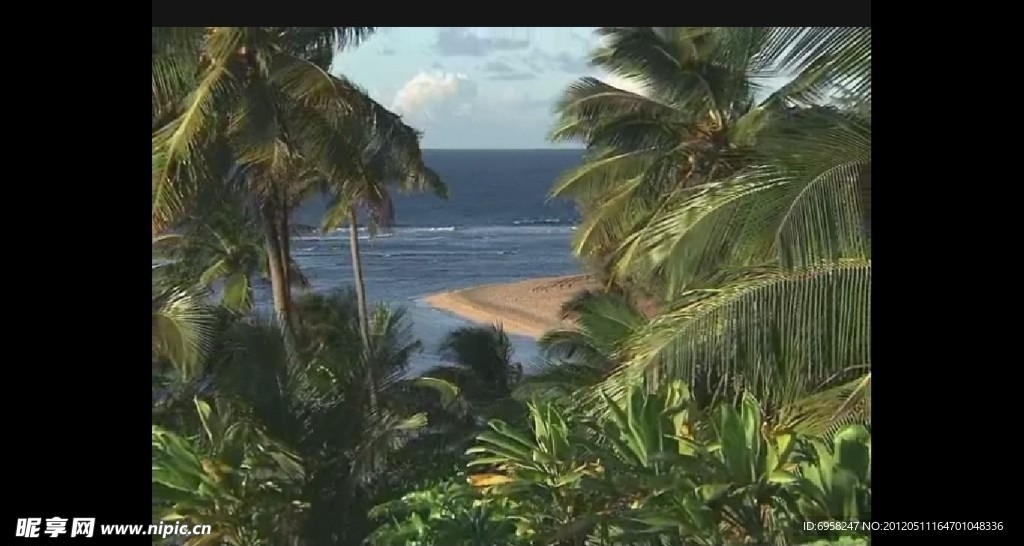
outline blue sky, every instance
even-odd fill
[[[554,122],[553,109],[556,100],[570,83],[584,76],[594,76],[623,89],[642,92],[635,83],[590,67],[586,59],[599,42],[594,27],[392,27],[380,29],[360,46],[341,52],[335,59],[333,69],[366,89],[374,99],[402,116],[406,122],[424,132],[423,147],[433,149],[528,149],[581,146],[576,143],[551,144],[546,137]],[[764,93],[773,91],[786,79],[772,77],[761,81]]]
[[[591,27],[566,28],[528,27],[508,28],[419,27],[379,29],[376,34],[356,48],[344,51],[335,59],[334,71],[344,75],[367,90],[373,98],[403,116],[407,123],[425,132],[424,148],[534,148],[575,147],[579,145],[554,145],[545,140],[554,120],[552,112],[555,100],[569,83],[583,76],[595,75],[617,83],[617,79],[598,73],[587,65],[586,57],[598,41]]]

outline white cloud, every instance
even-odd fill
[[[396,93],[391,110],[414,122],[425,123],[439,113],[444,112],[466,115],[477,95],[476,85],[464,74],[439,72],[420,72],[401,87]]]

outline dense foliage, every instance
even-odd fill
[[[540,340],[545,359],[527,376],[500,327],[451,331],[439,349],[447,364],[414,378],[405,372],[421,344],[410,337],[403,311],[366,302],[355,227],[360,206],[378,226],[391,222],[390,190],[446,192],[440,178],[423,164],[416,132],[328,67],[336,49],[356,44],[374,29],[359,27],[205,27],[153,29],[153,268],[153,508],[155,519],[211,525],[213,535],[172,538],[187,545],[574,546],[781,544],[866,544],[864,532],[806,529],[804,521],[871,520],[870,354],[871,218],[870,30],[857,28],[602,28],[592,64],[641,86],[633,93],[587,77],[568,87],[552,138],[578,141],[588,148],[584,163],[556,182],[552,194],[576,199],[585,213],[573,249],[606,289],[580,294],[564,306],[575,327],[550,332]],[[306,282],[290,253],[290,211],[315,190],[332,196],[324,229],[349,224],[355,286],[325,294],[291,293]],[[271,285],[275,313],[266,317],[254,306],[253,289],[264,281]],[[789,82],[767,93],[762,82],[781,75]]]

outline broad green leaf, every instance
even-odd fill
[[[509,440],[507,436],[486,432],[481,434],[477,437],[479,441],[488,443],[499,448],[505,453],[509,454],[512,457],[524,461],[530,461],[535,451],[533,450],[524,449],[519,442]]]
[[[499,420],[492,420],[489,424],[494,431],[511,441],[515,441],[522,448],[528,450],[533,450],[537,448],[535,440],[528,437],[506,423]]]
[[[779,470],[773,470],[768,477],[768,482],[778,484],[789,484],[800,480],[800,477],[790,472]]]
[[[751,455],[747,444],[744,423],[738,413],[724,404],[720,409],[720,434],[722,458],[729,470],[731,478],[740,484],[751,483],[753,478]]]
[[[838,433],[834,440],[836,460],[835,464],[850,471],[861,480],[867,480],[869,475],[870,459],[870,435],[862,425],[854,425],[846,428]]]

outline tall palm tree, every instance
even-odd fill
[[[360,208],[367,210],[370,221],[368,232],[372,235],[377,229],[388,229],[395,222],[390,191],[413,192],[429,191],[439,198],[447,198],[447,188],[438,175],[424,163],[419,143],[420,133],[402,123],[398,116],[378,105],[372,111],[367,119],[355,121],[349,132],[353,148],[360,151],[355,157],[356,169],[350,177],[340,179],[328,177],[323,187],[332,197],[322,223],[322,229],[327,232],[347,223],[349,228],[349,245],[357,298],[359,303],[361,331],[366,344],[369,322],[368,305],[363,274],[358,233],[358,213]],[[365,131],[364,123],[380,129],[375,132]]]
[[[292,327],[287,265],[289,185],[295,182],[296,174],[311,168],[331,180],[345,180],[357,171],[350,135],[354,120],[375,120],[363,127],[376,138],[405,130],[385,123],[396,119],[372,115],[380,106],[345,79],[328,73],[331,57],[340,47],[357,43],[373,30],[367,27],[204,27],[196,28],[155,28],[153,35],[153,233],[174,225],[201,186],[233,174],[243,177],[262,216],[276,311],[285,327]]]
[[[598,194],[576,249],[584,252],[590,242],[609,242],[615,272],[661,280],[664,311],[633,336],[618,354],[622,374],[611,379],[619,384],[638,371],[661,378],[691,377],[699,367],[709,363],[756,393],[767,405],[779,407],[827,385],[856,379],[870,365],[870,119],[862,114],[870,111],[870,29],[847,28],[681,29],[602,29],[609,42],[594,57],[596,63],[646,84],[645,95],[602,87],[598,82],[573,88],[564,107],[562,134],[581,136],[604,155],[586,164],[569,184]],[[753,103],[749,74],[756,70],[770,75],[791,74],[790,82],[759,103]],[[829,96],[839,94],[856,109],[844,110],[829,105]]]
[[[668,353],[676,354],[670,366],[682,372],[703,360],[716,359],[725,368],[739,372],[748,387],[766,393],[765,402],[779,406],[797,402],[810,392],[840,383],[857,384],[869,379],[871,256],[870,234],[871,146],[870,113],[870,29],[776,29],[765,49],[777,64],[798,74],[793,81],[776,94],[789,109],[761,131],[755,163],[737,176],[716,181],[701,195],[688,195],[656,217],[629,242],[631,253],[665,256],[686,245],[698,249],[697,257],[715,248],[728,258],[719,262],[736,268],[759,262],[763,267],[741,269],[716,281],[714,293],[690,291],[679,295],[672,310],[652,322],[649,330],[638,335],[630,351],[634,362],[655,362]],[[842,109],[828,104],[826,91],[839,89],[853,108]],[[845,407],[847,402],[836,398],[835,407]]]
[[[591,54],[591,65],[642,84],[639,93],[621,89],[595,78],[583,78],[569,87],[559,104],[559,118],[551,138],[584,142],[588,151],[584,164],[561,177],[552,190],[552,197],[571,197],[580,202],[585,218],[575,236],[574,249],[582,258],[610,263],[611,280],[631,287],[646,286],[659,301],[678,281],[642,263],[627,271],[614,259],[621,243],[677,193],[732,173],[746,164],[753,138],[765,122],[776,101],[770,98],[759,104],[754,100],[762,79],[773,74],[763,70],[758,44],[767,40],[769,28],[605,27],[598,31],[604,45]]]
[[[326,174],[320,185],[332,198],[322,222],[324,232],[335,229],[347,221],[349,229],[349,246],[357,298],[359,323],[363,350],[370,351],[370,315],[363,274],[358,231],[358,210],[361,206],[369,212],[371,223],[368,231],[372,235],[376,229],[390,227],[395,217],[388,186],[404,192],[429,190],[439,197],[447,198],[447,189],[436,173],[424,164],[419,144],[420,134],[400,121],[399,117],[374,102],[369,113],[364,119],[352,119],[346,134],[351,149],[360,151],[351,158],[354,166],[353,174],[343,178]],[[376,378],[371,368],[367,377],[371,408],[375,407]]]

